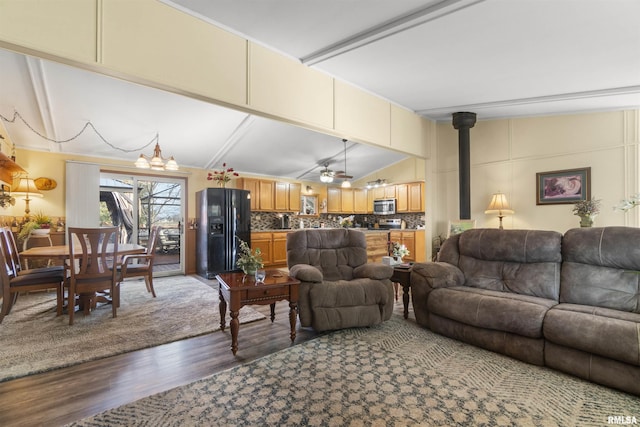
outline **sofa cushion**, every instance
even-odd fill
[[[472,326],[507,332],[531,338],[541,338],[543,320],[548,309],[558,303],[553,300],[525,295],[459,286],[460,287],[440,288],[434,289],[430,294],[427,306],[431,313]]]
[[[472,229],[446,240],[438,260],[457,266],[464,273],[466,286],[492,290],[510,292],[555,300],[559,299],[562,234],[554,231],[526,230]]]
[[[570,304],[558,304],[547,312],[543,330],[545,339],[565,347],[574,348],[589,353],[609,358],[637,366],[640,366],[640,314],[590,306]]]
[[[567,231],[563,239],[563,260],[560,296],[560,302],[575,304],[596,306],[632,312],[640,313],[640,233],[640,229],[633,227],[606,227],[602,228],[581,228]]]

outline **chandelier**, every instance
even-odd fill
[[[156,142],[155,148],[152,156],[147,156],[141,153],[135,164],[136,167],[145,169],[160,170],[176,171],[180,168],[172,155],[168,160],[162,156],[161,150],[158,142]],[[156,136],[156,140],[160,137]]]

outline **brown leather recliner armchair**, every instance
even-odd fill
[[[310,326],[317,331],[333,330],[352,327],[361,327],[379,324],[391,317],[394,304],[394,291],[390,278],[393,273],[393,267],[377,263],[367,263],[366,239],[363,232],[349,229],[312,229],[293,232],[287,235],[287,263],[291,276],[301,281],[299,295],[299,315],[301,326],[306,327]]]

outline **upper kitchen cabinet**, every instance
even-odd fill
[[[291,212],[300,212],[301,206],[301,183],[275,182],[274,187],[274,199],[275,197],[274,206],[276,211]]]
[[[395,185],[395,190],[397,202],[396,209],[398,213],[409,212],[424,212],[425,208],[424,203],[424,183],[420,182],[414,182],[416,183],[399,184]]]

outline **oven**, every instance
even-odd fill
[[[373,213],[376,215],[391,215],[396,213],[396,199],[377,199],[373,201]]]

